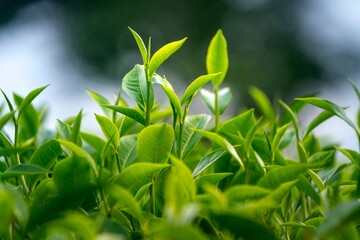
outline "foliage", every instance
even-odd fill
[[[169,43],[150,56],[150,40],[147,48],[141,38],[134,30],[130,29],[138,45],[144,65],[137,64],[123,79],[122,90],[132,98],[138,106],[131,108],[119,95],[114,104],[103,96],[91,91],[89,93],[104,111],[104,115],[96,114],[95,118],[103,133],[103,137],[81,131],[82,111],[70,120],[57,122],[56,130],[43,133],[43,110],[35,108],[33,102],[46,87],[36,89],[23,98],[14,94],[14,105],[5,92],[0,123],[0,239],[230,239],[359,239],[360,185],[360,158],[359,149],[346,149],[336,145],[324,146],[312,131],[330,117],[336,116],[345,121],[355,132],[360,139],[359,122],[354,122],[346,116],[346,110],[330,101],[314,97],[297,98],[290,106],[281,101],[282,113],[274,112],[276,108],[262,91],[254,87],[250,91],[263,116],[256,116],[253,108],[225,121],[221,121],[220,117],[230,103],[231,93],[229,88],[219,88],[225,77],[228,65],[226,41],[220,29],[210,43],[207,58],[208,74],[196,78],[187,88],[181,98],[176,94],[170,82],[156,73],[159,66],[181,47],[185,39]],[[308,104],[316,106],[323,110],[303,131],[297,119],[300,109]],[[209,126],[211,116],[206,114],[192,115],[187,114],[192,102],[200,90],[203,100],[215,117],[214,127]],[[153,84],[159,84],[168,98],[172,111],[162,111],[157,104],[153,88]],[[215,92],[202,91],[202,86],[211,82]],[[359,91],[355,84],[351,83],[358,96]],[[340,161],[340,156],[346,157],[347,161]]]

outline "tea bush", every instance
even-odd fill
[[[103,137],[81,130],[82,111],[70,119],[56,121],[56,128],[49,132],[44,131],[43,121],[46,111],[33,105],[33,101],[46,87],[35,89],[24,97],[14,94],[11,100],[3,91],[4,103],[1,108],[0,129],[0,239],[355,239],[359,239],[360,187],[360,157],[359,150],[346,149],[336,145],[324,145],[312,131],[331,117],[339,117],[354,130],[360,142],[360,116],[355,122],[348,118],[345,109],[330,101],[313,96],[297,98],[289,105],[279,100],[281,111],[277,112],[267,96],[260,90],[254,87],[249,90],[258,106],[259,114],[253,109],[245,110],[236,116],[225,120],[220,118],[232,100],[231,88],[221,86],[228,68],[227,43],[221,30],[211,39],[206,58],[207,74],[197,77],[186,89],[182,95],[177,94],[169,81],[157,73],[157,69],[184,44],[187,38],[167,44],[151,55],[151,40],[146,46],[141,38],[134,30],[130,29],[139,48],[143,63],[135,66],[122,80],[122,87],[113,103],[96,92],[89,91],[89,95],[99,104],[104,114],[95,114],[95,118],[103,133]],[[306,126],[301,126],[298,121],[298,114],[306,105],[312,105],[323,110]],[[189,114],[191,103],[198,94],[212,114]],[[162,108],[156,100],[153,87],[155,83],[159,85],[168,98],[170,108]],[[136,106],[130,107],[122,97],[123,92],[133,99]],[[360,94],[356,85],[350,81],[353,88],[360,103]],[[205,84],[212,85],[213,91],[202,89]]]

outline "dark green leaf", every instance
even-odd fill
[[[22,175],[36,175],[40,174],[49,173],[49,171],[48,170],[41,167],[40,166],[27,163],[22,164],[16,165],[8,169],[1,175],[1,179],[3,179],[3,180],[8,178],[15,177]]]
[[[16,112],[12,111],[11,111],[0,118],[0,130],[2,130],[5,125],[10,119],[14,117],[14,113]]]
[[[304,136],[306,136],[312,132],[312,130],[313,130],[322,123],[327,120],[333,116],[334,116],[334,113],[330,112],[325,110],[325,111],[322,112],[309,123],[308,125],[305,133]]]
[[[123,107],[115,105],[105,105],[103,106],[111,109],[124,115],[128,117],[145,126],[145,120],[142,114],[138,111],[137,110],[125,107]]]
[[[277,239],[270,230],[269,230],[264,226],[257,222],[240,216],[229,213],[230,214],[217,214],[212,217],[215,221],[219,227],[219,230],[224,231],[228,231],[237,239],[251,240],[254,239],[262,239],[273,240]]]

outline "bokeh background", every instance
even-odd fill
[[[48,126],[54,126],[56,118],[62,119],[75,115],[82,107],[90,123],[94,112],[101,112],[87,94],[86,89],[94,90],[111,99],[120,86],[122,77],[137,63],[142,62],[134,41],[127,27],[133,27],[146,41],[151,35],[153,52],[164,44],[187,36],[188,40],[180,50],[166,62],[158,72],[166,75],[175,87],[178,93],[196,77],[206,73],[205,60],[208,44],[217,30],[221,28],[227,38],[230,64],[229,69],[224,85],[230,86],[234,95],[234,102],[228,114],[235,114],[240,109],[254,105],[248,93],[249,86],[255,86],[261,89],[273,99],[280,98],[286,100],[308,93],[319,93],[319,96],[332,100],[343,106],[352,106],[348,110],[350,118],[355,119],[358,103],[347,78],[353,79],[360,86],[360,2],[356,0],[205,0],[185,0],[177,1],[155,0],[107,0],[0,0],[0,88],[9,94],[15,92],[23,95],[37,87],[50,84],[44,93],[36,100],[36,104],[47,104],[49,108]],[[346,147],[357,148],[357,143],[353,131],[340,121],[332,120],[317,131],[326,138],[329,136]],[[204,111],[202,103],[195,103],[196,111]],[[310,117],[316,114],[316,109],[309,109],[306,114]],[[95,125],[88,124],[88,129]]]

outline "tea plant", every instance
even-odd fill
[[[355,132],[360,142],[360,111],[356,123],[348,118],[345,109],[330,101],[312,96],[297,98],[290,104],[280,101],[281,112],[276,112],[267,96],[260,90],[254,87],[249,90],[260,111],[256,115],[254,109],[249,109],[225,121],[219,119],[230,103],[232,97],[230,88],[220,88],[228,68],[227,43],[222,31],[218,31],[210,43],[206,58],[207,74],[197,77],[186,89],[182,95],[176,93],[169,80],[157,73],[157,69],[184,44],[186,38],[167,44],[151,55],[151,39],[146,47],[142,39],[134,30],[130,29],[140,51],[143,64],[138,64],[122,79],[122,87],[113,105],[108,99],[90,90],[89,94],[99,105],[104,114],[95,114],[95,118],[103,133],[99,136],[81,130],[82,111],[72,118],[64,121],[58,119],[55,130],[45,132],[42,124],[46,111],[41,108],[35,108],[33,102],[46,87],[35,89],[24,97],[14,94],[12,100],[3,92],[4,102],[1,106],[0,135],[0,239],[359,239],[360,187],[360,158],[359,149],[354,150],[335,145],[324,145],[312,131],[334,115],[346,122]],[[298,122],[298,114],[307,104],[323,109],[305,128]],[[215,120],[211,122],[212,116],[205,114],[190,115],[188,110],[199,91],[202,100],[212,113]],[[163,108],[155,101],[154,84],[158,84],[167,96],[170,108]],[[131,108],[122,97],[123,91],[137,104]],[[351,83],[360,103],[360,94],[356,85]],[[202,86],[212,83],[213,91],[204,90]]]

